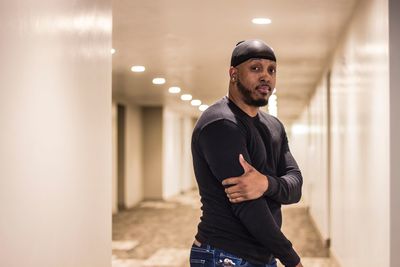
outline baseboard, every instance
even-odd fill
[[[329,255],[331,263],[331,267],[341,267],[341,266],[336,255],[333,252],[331,248],[329,250]]]
[[[330,242],[331,244],[330,238],[327,239],[323,237],[322,233],[320,232],[319,228],[314,219],[311,215],[310,210],[311,209],[307,208],[307,212],[309,216],[312,225],[316,230],[317,234],[320,240],[322,240],[324,247],[329,248],[330,248]]]

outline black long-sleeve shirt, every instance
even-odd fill
[[[226,97],[205,110],[195,126],[192,138],[192,151],[195,174],[201,198],[203,212],[196,237],[200,241],[222,249],[239,256],[253,263],[267,263],[272,255],[276,257],[286,266],[296,266],[300,260],[291,243],[283,234],[280,229],[282,223],[281,204],[289,204],[299,201],[301,195],[302,177],[299,169],[289,150],[286,134],[283,125],[274,117],[260,111],[255,117],[250,117]],[[243,154],[244,158],[261,173],[268,176],[269,186],[263,197],[258,199],[235,204],[229,202],[221,182],[226,178],[243,175],[243,170],[239,161],[239,154]]]

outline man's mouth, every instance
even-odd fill
[[[256,87],[256,90],[263,94],[267,94],[271,92],[272,91],[270,87],[267,85],[260,85]]]

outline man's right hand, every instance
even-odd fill
[[[223,186],[228,186],[225,191],[230,202],[234,203],[238,203],[244,201],[256,199],[262,196],[268,188],[268,178],[262,174],[258,171],[244,159],[242,153],[239,156],[239,162],[243,168],[244,172],[241,176],[228,178],[222,181]]]

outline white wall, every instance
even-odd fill
[[[194,187],[193,180],[193,165],[191,159],[191,137],[193,126],[191,117],[167,107],[164,107],[163,112],[163,198],[168,198],[184,191],[186,191]]]
[[[118,128],[117,109],[117,105],[116,103],[112,103],[112,212],[113,214],[117,212],[118,210]]]
[[[400,198],[400,166],[399,162],[400,156],[400,143],[399,139],[400,133],[400,121],[399,117],[400,111],[399,101],[400,97],[400,77],[399,73],[400,67],[400,54],[399,50],[400,44],[400,17],[398,12],[400,9],[400,2],[396,0],[389,0],[389,27],[390,41],[389,45],[390,59],[390,137],[390,219],[390,267],[395,267],[399,265],[398,255],[400,244],[400,212],[399,208]]]
[[[182,143],[183,139],[182,130],[182,124],[181,115],[165,107],[163,110],[163,179],[162,177],[163,185],[163,198],[167,198],[180,193],[182,177],[182,165],[183,161],[182,154]]]
[[[118,212],[118,141],[118,128],[117,109],[118,103],[125,108],[125,136],[124,144],[125,144],[123,160],[125,161],[124,166],[124,200],[123,200],[125,208],[131,208],[138,204],[143,198],[143,163],[142,159],[143,155],[142,150],[143,141],[142,130],[142,116],[141,107],[117,98],[113,100],[112,109],[113,115],[112,119],[113,131],[113,174],[112,178],[113,184],[112,190],[113,196],[112,201],[113,213]]]
[[[309,104],[298,121],[294,124],[291,130],[292,135],[291,142],[293,153],[302,171],[304,178],[304,183],[303,198],[308,205],[311,216],[317,226],[321,238],[326,242],[329,238],[329,202],[328,185],[329,181],[328,170],[328,118],[327,81],[326,76],[323,76]]]
[[[331,194],[330,223],[331,249],[335,257],[343,267],[362,266],[389,266],[389,86],[388,63],[388,27],[387,22],[388,8],[386,0],[364,0],[359,3],[333,58],[331,66],[331,128]],[[323,126],[325,121],[312,119],[323,114],[324,90],[325,86],[321,83],[308,108],[310,120],[308,124],[308,135],[310,139],[321,140],[314,143],[320,148],[306,151],[314,156],[316,161],[320,152],[326,148],[324,133],[322,132],[313,137],[314,121]],[[312,214],[322,233],[326,227],[325,214],[322,203],[317,203],[318,195],[329,194],[327,190],[317,194],[310,202]],[[326,179],[319,177],[321,168],[315,161],[313,170],[308,170],[307,174],[316,176],[304,178],[313,180],[313,188],[326,189]]]
[[[65,267],[110,266],[111,256],[111,107],[111,1],[99,0],[74,1],[62,0],[56,1],[0,1],[0,33],[1,37],[0,48],[0,123],[1,127],[0,136],[0,252],[1,266],[14,267]]]
[[[143,198],[143,184],[142,161],[142,137],[141,124],[142,126],[141,108],[135,105],[129,104],[131,105],[126,105],[126,119],[125,152],[125,207],[130,208],[138,204]]]
[[[388,42],[388,27],[387,23],[388,9],[387,0],[368,0],[359,5],[344,41],[338,48],[332,68],[332,170],[331,174],[332,180],[331,210],[332,218],[332,250],[344,266],[388,266],[389,260],[389,107]]]
[[[196,185],[193,167],[191,149],[191,138],[194,126],[192,117],[182,117],[182,138],[183,136],[182,143],[182,168],[181,187],[181,191],[186,191],[194,188]]]
[[[126,129],[125,140],[125,206],[128,208],[135,206],[143,199],[165,199],[185,191],[192,189],[195,185],[194,175],[191,157],[191,136],[193,128],[193,119],[185,114],[166,107],[139,107],[133,104],[129,104],[121,99],[116,98],[115,101],[125,106],[126,112],[126,120],[125,125]],[[117,210],[117,203],[118,185],[117,173],[115,169],[113,173],[113,200],[114,214]],[[113,162],[115,167],[117,163],[117,133],[116,116],[113,121],[115,136],[113,140],[114,154]]]
[[[143,164],[143,184],[144,188],[143,195],[145,199],[163,199],[163,126],[162,107],[144,107],[142,110],[142,124],[143,148],[142,152]]]

